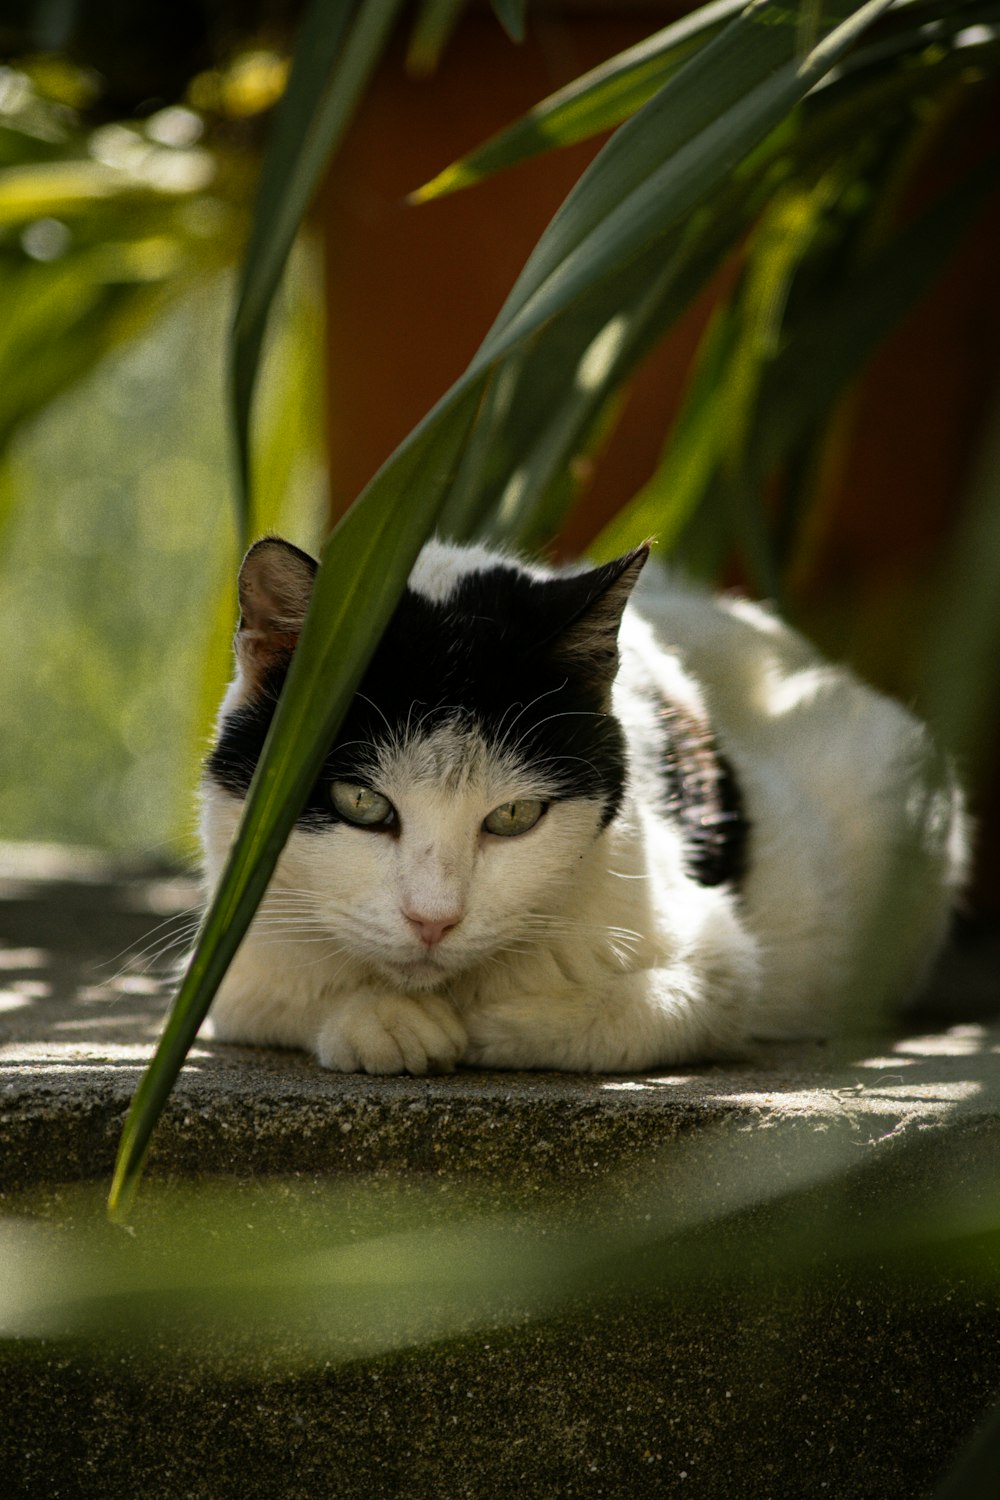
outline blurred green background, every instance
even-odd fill
[[[138,123],[97,125],[77,106],[90,105],[95,85],[88,71],[48,61],[0,70],[0,615],[5,623],[0,666],[0,838],[66,841],[178,859],[191,853],[198,766],[228,668],[237,555],[224,392],[224,350],[233,292],[233,267],[241,250],[255,138],[243,119],[173,106],[150,112]],[[304,242],[295,258],[278,309],[258,412],[261,523],[307,538],[317,535],[326,492],[320,451],[322,310],[316,251]],[[226,76],[241,112],[266,104],[279,58],[256,52],[236,57]],[[216,132],[211,151],[200,143],[211,128]],[[200,80],[201,94],[210,98],[211,77]]]

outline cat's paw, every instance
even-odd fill
[[[454,1068],[466,1046],[466,1030],[451,1004],[441,996],[426,995],[416,999],[400,995],[367,993],[349,998],[322,1026],[315,1053],[323,1066],[335,1071],[419,1075],[448,1072]]]

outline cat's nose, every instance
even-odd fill
[[[461,913],[433,918],[404,908],[403,914],[408,924],[413,928],[423,944],[429,948],[436,946],[448,931],[457,926],[461,919]]]

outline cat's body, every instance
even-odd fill
[[[331,1069],[421,1073],[458,1065],[627,1072],[725,1055],[748,1037],[826,1033],[860,994],[875,1005],[913,989],[940,944],[965,863],[966,829],[960,799],[920,725],[902,709],[833,666],[760,606],[717,599],[663,579],[626,607],[646,549],[597,570],[554,574],[485,551],[428,543],[212,1011],[217,1038],[305,1048]],[[238,673],[224,702],[205,784],[203,831],[207,880],[217,881],[310,592],[314,564],[277,539],[253,548],[242,570]]]

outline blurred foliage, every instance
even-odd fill
[[[26,72],[0,68],[0,268],[4,313],[0,342],[0,465],[15,430],[91,369],[114,347],[137,336],[175,299],[236,257],[244,216],[236,206],[237,186],[224,158],[200,145],[204,121],[192,111],[177,106],[156,112],[140,125],[111,124],[88,130],[73,107],[42,96]]]
[[[234,550],[222,370],[233,266],[245,231],[249,160],[227,144],[206,144],[212,122],[184,104],[159,109],[140,122],[89,127],[78,110],[92,102],[89,75],[50,60],[29,70],[0,69],[0,278],[4,314],[0,330],[0,598],[10,647],[0,661],[0,694],[15,707],[1,730],[0,827],[7,838],[67,840],[126,850],[151,849],[173,857],[190,852],[194,815],[193,782],[228,666]],[[281,305],[259,435],[261,524],[314,533],[322,507],[319,438],[321,394],[317,268],[303,250]],[[238,109],[265,107],[274,94],[264,62],[257,56],[196,82],[228,108],[227,83],[242,78]]]
[[[260,52],[273,57],[284,53],[301,9],[300,0],[176,0],[162,10],[130,0],[61,0],[56,5],[42,0],[4,0],[0,21],[0,56],[27,59],[33,71],[51,79],[55,70],[65,74],[67,66],[92,82],[90,105],[101,117],[117,120],[148,112],[181,99],[194,77],[227,72],[234,58],[241,60]]]
[[[0,823],[6,838],[65,840],[132,852],[147,850],[171,859],[190,854],[195,817],[194,782],[230,662],[230,636],[235,624],[234,545],[222,383],[222,353],[232,280],[217,273],[181,298],[155,328],[107,361],[22,434],[9,456],[4,483],[17,501],[5,535],[0,591],[8,647],[0,659],[0,697],[15,708],[3,724]],[[320,316],[316,267],[304,253],[289,284],[262,404],[258,454],[264,526],[308,537],[316,531],[324,494],[318,437],[322,383],[316,327]]]
[[[969,1074],[934,1129],[886,1129],[886,1100],[872,1115],[844,1089],[842,1118],[817,1130],[815,1115],[769,1121],[769,1128],[705,1127],[672,1140],[655,1164],[599,1175],[597,1187],[543,1170],[510,1181],[469,1179],[448,1171],[337,1180],[173,1183],[151,1178],[126,1232],[108,1222],[93,1184],[48,1187],[10,1201],[18,1216],[0,1222],[6,1277],[0,1292],[0,1337],[83,1337],[96,1343],[145,1341],[160,1360],[166,1339],[182,1357],[200,1348],[240,1364],[351,1360],[572,1308],[584,1300],[620,1302],[638,1291],[651,1304],[679,1305],[711,1284],[714,1296],[779,1294],[784,1284],[815,1285],[836,1276],[905,1273],[927,1293],[940,1278],[962,1285],[964,1297],[996,1300],[1000,1267],[1000,1166],[981,1123],[977,1052],[990,1044],[984,1028],[965,1027]]]
[[[905,1385],[913,1348],[892,1349],[896,1329],[928,1322],[939,1338],[988,1339],[997,1314],[1000,1267],[1000,1165],[979,1111],[980,1052],[990,1041],[965,1027],[970,1074],[938,1128],[887,1128],[884,1104],[870,1117],[845,1088],[842,1114],[818,1129],[813,1115],[673,1134],[653,1165],[584,1176],[516,1165],[512,1183],[493,1173],[467,1178],[444,1172],[311,1180],[173,1183],[151,1179],[126,1233],[107,1222],[93,1185],[72,1184],[10,1201],[1,1228],[0,1337],[8,1360],[40,1346],[46,1358],[93,1372],[95,1359],[109,1359],[141,1382],[147,1361],[165,1381],[207,1375],[241,1384],[319,1371],[333,1383],[337,1369],[469,1340],[497,1340],[512,1362],[548,1328],[601,1329],[603,1317],[626,1319],[624,1339],[663,1341],[676,1379],[690,1377],[690,1326],[699,1327],[697,1354],[716,1367],[727,1327],[740,1331],[739,1390],[715,1436],[725,1453],[746,1442],[747,1396],[758,1392],[781,1456],[786,1378],[799,1357],[819,1362],[808,1388],[831,1386],[832,1405],[810,1421],[814,1433],[889,1420],[908,1405],[871,1378],[873,1365]],[[803,1355],[802,1333],[843,1300],[871,1309],[857,1351],[834,1322]],[[942,1394],[942,1428],[987,1399],[996,1361]],[[945,1493],[992,1500],[998,1450],[994,1431],[978,1478]],[[917,1432],[914,1470],[927,1483],[926,1458],[937,1433]],[[684,1416],[667,1404],[662,1441],[686,1434]],[[930,1335],[919,1358],[924,1386],[936,1353],[951,1361],[951,1343],[936,1352]],[[612,1410],[621,1385],[609,1364],[604,1393]],[[799,1456],[800,1477],[827,1460]]]

